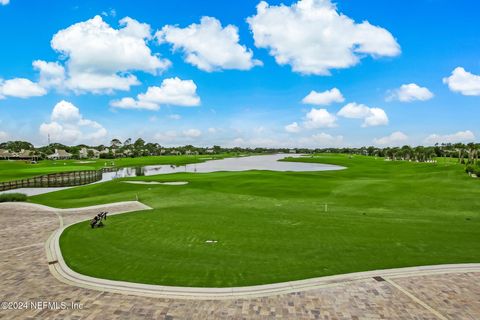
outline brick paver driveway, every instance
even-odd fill
[[[28,308],[20,310],[0,310],[0,319],[169,319],[205,319],[222,318],[245,319],[255,318],[268,319],[470,319],[480,319],[480,273],[454,273],[405,277],[396,279],[394,283],[372,279],[337,284],[330,287],[262,298],[227,300],[197,300],[165,299],[117,294],[81,288],[64,284],[50,274],[44,244],[52,232],[59,227],[59,217],[48,210],[13,204],[0,204],[0,301],[28,303]],[[67,224],[93,215],[89,213],[78,214],[63,214]],[[50,302],[50,306],[41,303],[34,309],[30,302]],[[83,308],[71,309],[72,303]]]

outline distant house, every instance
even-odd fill
[[[291,154],[296,154],[297,152],[297,150],[295,149],[290,149],[289,152]]]
[[[185,153],[185,155],[197,155],[199,154],[198,151],[186,150]]]
[[[29,150],[26,150],[22,149],[21,151],[16,153],[16,158],[19,159],[31,160],[32,159],[37,158],[37,156],[35,156],[33,151]]]
[[[52,154],[47,156],[48,159],[55,160],[70,159],[72,156],[73,155],[69,153],[62,149],[55,149],[55,152]]]
[[[183,154],[179,151],[174,149],[170,152],[170,154],[175,155],[179,155]]]
[[[27,160],[31,160],[37,158],[33,151],[29,150],[25,150],[23,149],[19,152],[12,152],[7,150],[1,149],[0,150],[0,159],[10,159]]]
[[[88,158],[89,151],[91,151],[93,154],[92,158],[99,158],[100,154],[100,152],[98,150],[90,148],[87,148],[83,147],[79,152],[79,157],[83,159],[86,158]]]
[[[214,154],[215,153],[214,149],[210,148],[208,148],[208,150],[207,148],[205,152],[208,154]]]
[[[10,153],[8,150],[0,149],[0,159],[9,159],[13,157],[13,153]]]
[[[99,154],[109,154],[110,153],[110,149],[109,148],[105,148],[105,149],[99,152]]]

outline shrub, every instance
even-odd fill
[[[473,165],[467,165],[465,171],[467,172],[465,173],[471,174],[469,173],[474,173],[476,169]]]
[[[3,193],[5,194],[0,194],[0,202],[19,202],[26,201],[27,197],[27,195],[20,193]]]
[[[478,166],[474,171],[474,173],[478,176],[476,177],[480,177],[480,169]]]

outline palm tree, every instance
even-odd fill
[[[120,140],[115,138],[116,139],[112,139],[110,143],[111,147],[114,149],[119,148],[117,147],[121,147],[122,143]]]
[[[461,143],[456,143],[454,146],[455,151],[458,153],[459,164],[463,162],[464,152],[465,146]]]

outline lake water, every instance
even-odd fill
[[[295,172],[328,171],[346,169],[342,166],[314,163],[291,162],[277,161],[286,157],[299,157],[302,155],[292,154],[276,154],[274,155],[268,155],[228,158],[217,160],[209,160],[202,163],[183,165],[185,166],[162,165],[158,165],[130,168],[122,168],[115,172],[107,172],[103,173],[102,180],[94,183],[99,183],[108,181],[119,178],[124,178],[142,176],[147,176],[185,172],[192,173],[207,173],[223,171],[229,171],[236,172],[240,171],[259,170],[279,171],[286,172],[288,171]],[[62,187],[60,188],[23,188],[5,191],[3,193],[21,192],[30,196],[47,193],[70,188],[72,187]]]

